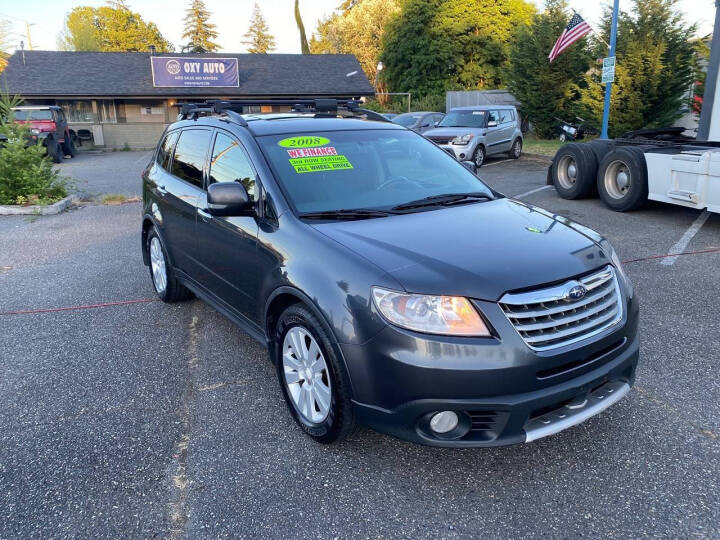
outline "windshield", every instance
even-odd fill
[[[295,135],[289,134],[259,137],[259,142],[285,192],[298,212],[322,212],[346,209],[385,209],[434,195],[477,192],[493,195],[482,181],[444,151],[426,139],[410,131],[373,129],[358,131],[334,131]]]
[[[402,114],[397,116],[393,118],[393,122],[401,125],[407,127],[411,126],[415,124],[421,119],[421,115],[406,114]]]
[[[53,119],[51,111],[46,109],[42,110],[30,110],[27,109],[23,110],[14,110],[13,112],[15,120],[21,121],[40,120],[51,120]]]
[[[480,128],[485,126],[485,119],[486,111],[470,110],[463,110],[459,111],[450,111],[439,124],[439,127],[471,127]]]

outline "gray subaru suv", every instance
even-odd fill
[[[424,136],[453,154],[460,161],[473,161],[477,167],[481,167],[487,156],[504,153],[515,159],[521,156],[523,140],[519,115],[514,106],[486,105],[488,106],[473,106],[453,108],[438,125],[438,127],[425,132]]]

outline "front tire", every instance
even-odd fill
[[[175,276],[169,261],[166,250],[159,236],[154,228],[149,231],[147,238],[147,245],[146,247],[150,262],[149,267],[151,278],[154,288],[158,296],[163,302],[170,303],[186,300],[190,298],[192,294],[186,287],[179,282]]]
[[[278,379],[286,402],[293,417],[303,431],[317,442],[327,444],[342,440],[354,431],[355,426],[348,380],[329,335],[315,315],[302,304],[295,304],[286,309],[279,318],[275,338],[276,363]]]
[[[486,151],[483,145],[479,145],[475,151],[473,157],[473,161],[478,169],[483,165],[486,157]]]
[[[518,136],[515,140],[508,154],[510,158],[515,159],[520,159],[522,152],[522,140]]]

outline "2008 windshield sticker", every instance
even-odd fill
[[[277,144],[282,147],[287,148],[306,148],[324,146],[328,144],[330,140],[324,137],[314,136],[297,136],[280,140]]]

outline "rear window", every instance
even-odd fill
[[[15,120],[22,121],[41,120],[45,120],[52,121],[53,119],[52,110],[14,110],[14,116]]]
[[[421,119],[421,115],[404,114],[396,116],[392,120],[393,122],[406,127],[411,126],[417,123]]]
[[[194,129],[190,129],[181,132],[176,147],[172,164],[172,174],[201,188],[203,187],[203,173],[205,161],[211,137],[211,131],[207,130]]]

